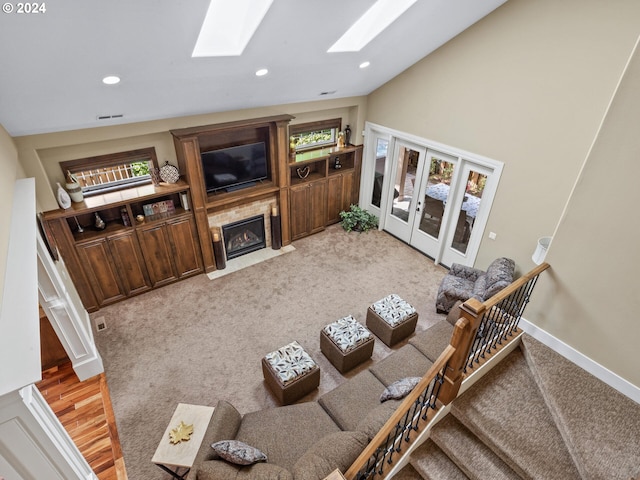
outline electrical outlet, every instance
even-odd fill
[[[96,317],[94,321],[97,332],[105,330],[107,327],[106,323],[105,318],[101,316],[102,317]]]
[[[495,232],[490,232],[488,236],[490,240],[495,240],[497,236]]]

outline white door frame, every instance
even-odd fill
[[[415,135],[400,131],[367,121],[365,125],[365,140],[364,144],[359,203],[362,207],[371,211],[379,217],[379,230],[385,229],[386,217],[383,213],[387,211],[388,201],[389,184],[392,180],[393,162],[389,162],[389,152],[395,152],[395,141],[399,140],[442,153],[457,158],[459,162],[457,169],[460,174],[465,164],[472,164],[492,171],[484,190],[482,202],[475,221],[475,230],[472,235],[466,252],[459,262],[469,266],[474,264],[484,232],[491,207],[504,166],[503,162],[434,141]],[[380,209],[372,205],[373,183],[375,176],[376,138],[387,138],[389,143],[384,175],[383,191]],[[443,259],[444,247],[434,258],[435,263],[441,263]],[[457,201],[462,202],[462,197],[453,200],[451,208],[455,208]]]

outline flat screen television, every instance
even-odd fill
[[[230,191],[251,186],[257,182],[268,178],[266,148],[265,141],[256,143],[246,144],[216,150],[201,152],[201,156],[206,190],[209,192]]]

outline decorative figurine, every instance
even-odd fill
[[[95,228],[99,230],[103,230],[106,228],[106,224],[102,219],[96,211],[95,213],[95,220],[94,224]]]
[[[351,130],[349,125],[347,125],[344,131],[345,137],[345,145],[347,146],[351,144],[350,139],[351,141]]]

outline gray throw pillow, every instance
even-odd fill
[[[211,446],[214,451],[223,459],[238,465],[248,465],[267,460],[266,455],[258,449],[238,440],[224,440],[213,443]]]
[[[380,397],[380,403],[384,402],[390,399],[402,399],[412,391],[422,378],[420,377],[406,377],[391,384],[384,390]]]

